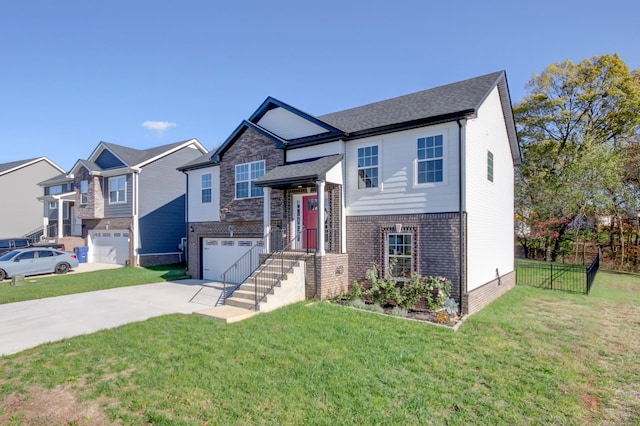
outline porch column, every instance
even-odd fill
[[[325,210],[324,203],[325,181],[321,180],[316,181],[317,193],[317,208],[318,212],[317,216],[318,220],[317,233],[317,239],[316,255],[321,256],[325,255]]]
[[[60,238],[64,237],[64,202],[62,199],[58,199],[57,202],[57,212],[58,228],[57,237]]]
[[[263,219],[264,251],[266,253],[270,253],[270,242],[271,220],[271,187],[263,187],[264,198]]]

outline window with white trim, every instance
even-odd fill
[[[80,186],[80,205],[84,205],[88,204],[88,180],[82,180]]]
[[[413,270],[413,233],[389,233],[387,236],[387,246],[386,257],[388,274],[392,277],[399,278],[409,278]]]
[[[417,184],[442,182],[444,175],[444,156],[443,135],[436,135],[417,139]]]
[[[206,173],[201,176],[201,203],[212,203],[212,173]]]
[[[363,147],[357,149],[358,161],[357,167],[358,169],[358,189],[371,188],[378,188],[378,166],[379,162],[378,155],[378,148],[377,144],[372,146]]]
[[[487,177],[490,182],[494,182],[494,157],[492,152],[491,151],[487,151]]]
[[[263,189],[254,185],[253,181],[261,177],[265,174],[265,160],[241,164],[235,166],[235,194],[237,199],[247,198],[262,197],[263,195]]]
[[[126,176],[117,176],[115,177],[110,177],[108,183],[109,181],[109,203],[111,204],[126,203]]]

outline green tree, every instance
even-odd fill
[[[625,152],[640,123],[640,73],[629,69],[617,54],[593,57],[578,63],[567,61],[550,65],[542,74],[533,76],[527,87],[529,92],[514,110],[524,161],[517,174],[516,189],[516,213],[519,223],[518,238],[525,248],[538,244],[549,254],[549,260],[556,260],[569,227],[579,217],[595,217],[630,208],[631,195],[623,182],[625,170]],[[542,232],[548,229],[552,224],[552,232]]]

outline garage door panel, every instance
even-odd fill
[[[242,272],[247,270],[249,274],[258,264],[261,247],[255,247],[262,240],[258,239],[208,238],[203,238],[202,245],[203,271],[202,270],[203,279],[218,281],[222,281],[222,274],[255,246],[251,256],[246,258],[239,267],[235,274],[228,279],[229,283],[239,284],[243,282],[246,274]]]
[[[107,231],[89,231],[89,261],[95,262],[126,265],[129,260],[129,231],[125,230],[111,230]]]

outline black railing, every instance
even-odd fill
[[[292,269],[301,256],[292,254],[297,235],[287,241],[283,233],[282,238],[277,241],[277,245],[271,244],[272,249],[263,262],[264,268],[252,278],[255,285],[255,303],[254,308],[257,312],[259,305],[267,296],[286,276]]]
[[[517,279],[517,284],[549,289],[578,293],[589,294],[592,285],[599,267],[599,256],[595,257],[590,266],[564,264],[545,262],[526,259],[516,259]]]
[[[596,276],[599,270],[600,264],[600,257],[598,253],[587,269],[587,277],[586,281],[587,285],[587,294],[589,294]]]

